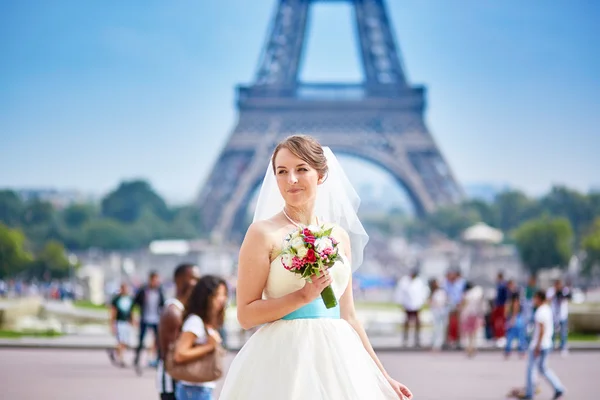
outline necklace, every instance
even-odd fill
[[[293,220],[287,213],[284,207],[282,210],[282,211],[285,216],[291,223],[297,227],[300,227],[300,224]],[[318,217],[316,217],[317,225],[319,222],[317,221],[319,221]]]
[[[282,209],[283,213],[288,220],[297,227],[301,226],[296,222],[286,213],[285,208]]]

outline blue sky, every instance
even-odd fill
[[[76,0],[51,1],[0,1],[0,187],[54,187],[102,194],[117,185],[121,179],[148,178],[161,194],[173,201],[187,201],[195,196],[235,124],[234,84],[252,82],[274,7],[275,0],[131,1],[84,2]],[[600,36],[600,3],[595,0],[522,1],[518,0],[388,0],[388,8],[409,81],[428,86],[427,124],[459,180],[465,184],[484,182],[509,184],[533,194],[542,193],[555,183],[563,183],[584,191],[600,185],[600,52],[597,47]],[[360,81],[361,73],[349,6],[320,4],[314,10],[302,73],[304,80]],[[391,180],[384,172],[364,162],[342,159],[356,182]]]

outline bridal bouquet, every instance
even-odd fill
[[[335,262],[340,259],[337,247],[339,243],[331,236],[332,228],[326,229],[324,225],[318,226],[311,225],[307,227],[301,226],[287,235],[285,239],[281,256],[281,262],[286,269],[294,273],[300,274],[304,279],[309,280],[312,275],[320,276],[324,270],[334,265]],[[337,301],[331,286],[328,286],[322,291],[321,296],[327,309],[337,306]]]

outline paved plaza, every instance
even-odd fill
[[[103,399],[118,400],[158,399],[154,387],[155,370],[148,368],[141,377],[136,376],[132,368],[119,369],[111,365],[105,352],[97,350],[0,349],[0,398],[24,400],[52,399],[71,400]],[[501,353],[495,352],[482,353],[473,359],[467,359],[462,353],[445,353],[439,354],[403,352],[380,352],[380,357],[390,372],[414,391],[416,400],[493,400],[504,399],[509,388],[523,383],[525,361],[514,358],[508,361],[503,360]],[[562,358],[557,354],[551,357],[550,364],[570,391],[564,399],[577,400],[595,400],[600,398],[600,382],[598,371],[600,364],[600,352],[572,352],[568,357]],[[537,399],[551,399],[551,390],[543,383],[543,390]]]

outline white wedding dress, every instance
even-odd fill
[[[397,396],[364,347],[358,335],[346,321],[339,318],[339,306],[327,311],[320,296],[315,301],[282,319],[264,325],[249,339],[234,359],[225,379],[219,400],[399,400]],[[263,294],[264,298],[277,298],[302,288],[305,283],[298,275],[286,270],[278,257],[271,263],[267,283]],[[338,262],[329,269],[333,280],[332,287],[338,299],[347,287],[352,270],[345,257],[343,262]]]

